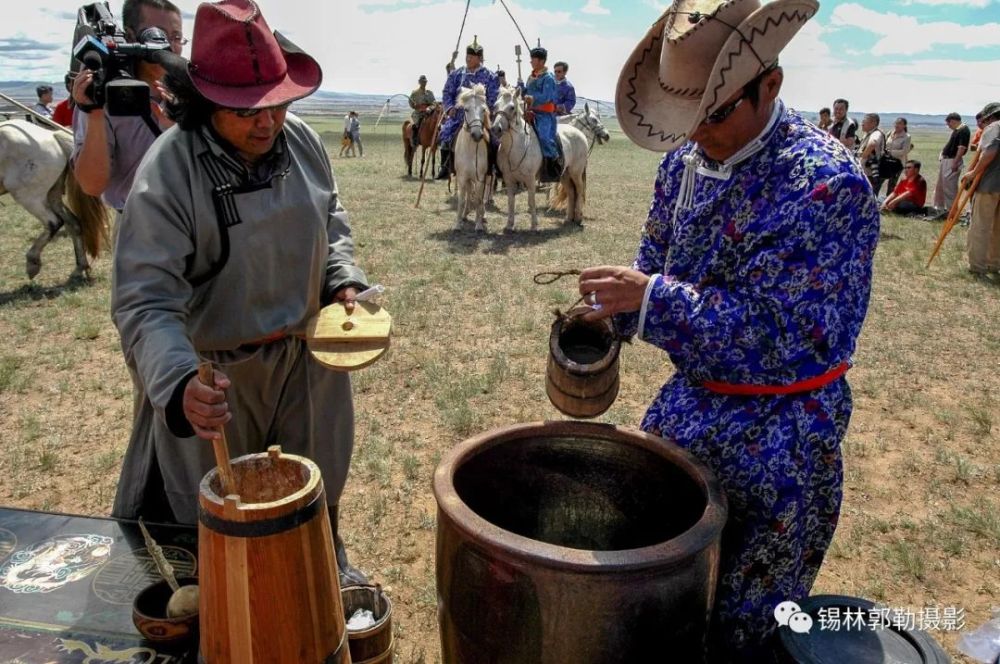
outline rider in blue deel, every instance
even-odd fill
[[[539,46],[530,50],[532,72],[525,86],[526,103],[530,111],[529,116],[533,115],[535,129],[538,135],[544,159],[540,178],[541,182],[555,182],[559,180],[563,169],[562,159],[558,145],[556,104],[558,97],[558,85],[554,76],[546,67],[547,50]]]
[[[442,94],[442,100],[446,115],[439,132],[438,144],[440,145],[442,157],[441,170],[436,179],[440,180],[448,179],[451,166],[451,157],[453,141],[463,123],[463,117],[456,106],[457,97],[463,87],[470,88],[477,84],[485,85],[487,100],[490,109],[494,107],[499,91],[497,76],[483,65],[484,51],[477,38],[466,49],[466,66],[454,70],[449,75]]]

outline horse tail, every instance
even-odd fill
[[[567,187],[565,187],[560,183],[556,183],[553,187],[554,195],[549,205],[549,209],[556,210],[565,210],[567,206],[568,196]]]
[[[412,130],[412,125],[411,121],[404,121],[402,128],[402,135],[404,147],[404,159],[408,167],[411,167],[412,161],[415,155],[415,151],[411,142],[410,137]]]
[[[109,245],[109,211],[100,198],[85,193],[79,184],[71,166],[68,162],[62,177],[65,179],[65,192],[69,210],[77,217],[80,223],[82,239],[86,253],[93,258],[98,257],[103,247]],[[64,132],[57,131],[52,134],[68,160],[73,151],[74,141],[72,136]]]
[[[79,220],[81,229],[81,234],[85,250],[91,258],[97,258],[103,248],[109,244],[109,210],[99,198],[86,194],[80,186],[71,168],[68,165],[65,173],[66,187],[66,196],[69,209],[74,213]]]

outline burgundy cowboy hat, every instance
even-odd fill
[[[251,0],[222,0],[218,2],[200,4],[196,13],[189,70],[190,80],[199,93],[210,101],[225,107],[247,109],[275,107],[306,97],[318,89],[322,80],[321,68],[315,60],[277,32],[270,30],[256,3]]]
[[[702,122],[753,78],[777,62],[778,54],[818,9],[817,0],[776,0],[762,5],[760,0],[674,0],[671,6],[648,31],[626,62],[618,80],[616,95],[616,112],[622,129],[630,139],[641,147],[660,152],[671,151],[683,145]]]

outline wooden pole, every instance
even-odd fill
[[[219,426],[216,430],[220,434],[220,438],[212,441],[216,461],[224,493],[228,496],[238,494],[235,480],[230,463],[228,448],[224,426]],[[198,376],[201,383],[214,389],[214,370],[211,362],[206,361],[199,364],[198,371]]]
[[[0,93],[0,98],[12,104],[35,117],[50,125],[51,127],[72,135],[73,132],[45,116],[2,93]]]
[[[985,171],[980,171],[974,179],[968,190],[961,187],[952,205],[949,215],[942,228],[941,232],[927,264],[928,268],[939,253],[947,236],[958,222],[964,209],[971,199],[977,188]]]

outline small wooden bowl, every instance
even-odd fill
[[[178,643],[185,641],[197,635],[199,613],[169,619],[166,614],[167,604],[173,592],[166,581],[162,580],[143,589],[134,599],[132,614],[135,626],[145,639],[161,644]],[[199,582],[197,577],[180,577],[176,580],[180,586],[195,585]]]

